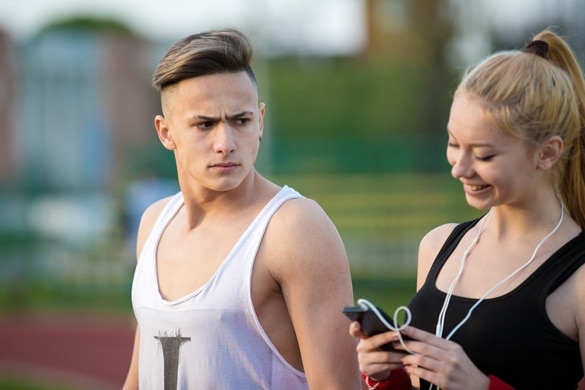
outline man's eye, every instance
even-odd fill
[[[208,129],[212,127],[213,127],[213,122],[209,121],[204,121],[206,122],[200,122],[196,124],[196,128],[197,127],[201,129]]]
[[[243,125],[247,124],[250,120],[249,118],[238,118],[234,120],[235,123],[239,125]]]
[[[490,156],[480,157],[478,156],[475,158],[479,161],[489,161],[493,159],[494,155],[488,155]]]

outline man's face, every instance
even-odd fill
[[[166,148],[174,151],[181,186],[200,186],[213,191],[227,191],[238,187],[246,177],[252,174],[259,147],[259,139],[263,131],[264,105],[258,103],[258,94],[256,86],[244,71],[236,73],[224,73],[191,78],[182,81],[164,90],[162,94],[162,102],[164,117],[158,115],[155,119],[155,125],[161,141]]]

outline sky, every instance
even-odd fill
[[[0,28],[8,31],[16,41],[23,41],[32,36],[51,21],[81,14],[115,18],[126,23],[141,35],[154,40],[173,41],[192,33],[212,28],[227,27],[240,28],[250,35],[256,47],[270,54],[282,52],[304,54],[337,55],[358,53],[367,44],[366,39],[364,0],[0,0]],[[482,57],[490,51],[486,31],[491,29],[507,35],[522,31],[523,26],[550,19],[555,15],[573,14],[580,8],[585,18],[585,7],[581,7],[580,0],[449,0],[458,5],[459,13],[456,19],[459,24],[459,36],[453,41],[453,47],[458,51],[461,62],[468,63]],[[392,4],[408,3],[409,0],[379,0]]]
[[[103,17],[114,17],[128,24],[143,36],[157,40],[175,40],[189,34],[211,28],[226,27],[237,27],[251,34],[256,33],[268,38],[267,45],[272,41],[278,41],[280,47],[296,47],[300,41],[304,50],[340,52],[357,50],[364,44],[365,36],[362,0],[159,0],[153,1],[131,0],[0,0],[0,28],[8,31],[16,41],[22,41],[32,36],[50,21],[80,14],[87,14]]]

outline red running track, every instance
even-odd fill
[[[125,379],[132,351],[134,335],[133,319],[114,319],[80,316],[73,317],[49,316],[19,316],[0,319],[0,374],[5,373],[31,379],[38,382],[67,386],[78,389],[91,390],[109,390],[120,389]],[[581,381],[579,390],[585,390],[585,382]]]
[[[72,387],[80,389],[103,390],[120,389],[125,379],[131,356],[134,334],[132,319],[115,319],[81,316],[18,316],[4,318],[0,317],[0,373],[7,373],[39,382]]]

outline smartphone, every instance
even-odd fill
[[[379,319],[375,312],[367,307],[357,306],[349,306],[343,308],[343,313],[351,320],[360,322],[361,330],[369,337],[386,332],[391,330]],[[396,342],[384,344],[380,348],[383,350],[405,353],[405,350],[398,350],[393,347]],[[390,325],[395,326],[393,321],[388,314],[378,307],[376,307],[379,312]],[[406,336],[403,336],[403,340],[411,339]]]

